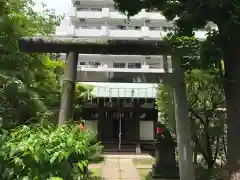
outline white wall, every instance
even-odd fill
[[[154,122],[152,121],[140,121],[140,140],[154,140]]]
[[[140,140],[154,140],[154,122],[152,121],[140,121]],[[86,128],[88,129],[92,129],[96,132],[98,132],[98,120],[90,121],[86,120],[85,123],[86,121]]]

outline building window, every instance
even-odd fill
[[[101,26],[87,26],[91,28],[88,29],[101,29]]]
[[[149,20],[145,20],[144,23],[145,26],[149,26],[151,21]]]
[[[126,30],[126,26],[120,25],[118,25],[118,29],[125,30]]]
[[[81,8],[79,7],[75,10],[78,11],[89,11],[89,9],[87,8]]]
[[[78,11],[88,11],[91,12],[89,11],[96,12],[101,12],[102,10],[102,8],[81,8],[79,7],[75,9]]]
[[[140,69],[141,67],[141,63],[128,63],[128,68]]]
[[[127,26],[128,31],[129,30],[133,30],[134,28],[134,26]]]
[[[80,5],[80,1],[75,1],[75,5]]]
[[[163,26],[162,29],[164,32],[171,31],[173,30],[173,27]]]
[[[79,62],[79,65],[83,66],[86,65],[86,62]]]
[[[102,8],[90,8],[91,11],[96,12],[101,12],[102,10]]]
[[[100,65],[100,63],[98,62],[88,62],[88,65],[92,68],[98,68]]]
[[[161,30],[161,28],[159,27],[154,27],[152,26],[148,28],[152,31]]]
[[[147,65],[148,65],[150,69],[161,69],[161,63],[147,63]]]
[[[79,21],[82,22],[86,22],[86,19],[82,18],[80,18]]]
[[[136,30],[140,30],[141,28],[141,26],[135,26],[134,29]]]
[[[113,63],[113,68],[125,68],[125,63]]]

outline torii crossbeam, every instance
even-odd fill
[[[192,157],[192,153],[190,129],[190,124],[188,118],[188,112],[186,96],[186,89],[184,81],[184,73],[180,67],[179,58],[176,54],[172,54],[172,50],[168,43],[162,41],[140,40],[85,40],[78,38],[65,38],[43,37],[22,37],[19,41],[20,50],[25,52],[34,53],[59,53],[61,52],[68,53],[66,61],[66,65],[64,75],[62,94],[60,111],[59,116],[59,125],[72,118],[73,110],[73,102],[75,87],[78,58],[78,54],[104,54],[127,55],[172,55],[173,72],[174,80],[173,85],[176,119],[177,138],[180,161],[179,159],[180,180],[194,180]]]

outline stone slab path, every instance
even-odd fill
[[[126,180],[124,179],[129,180],[139,180],[141,179],[139,174],[131,159],[121,159],[119,160],[120,164],[120,175],[121,179]]]
[[[108,180],[115,180],[119,179],[120,180],[119,162],[118,159],[106,159],[102,168],[102,178]]]
[[[139,180],[141,179],[139,174],[138,171],[133,163],[132,158],[133,160],[134,156],[112,155],[108,156],[105,156],[105,161],[102,167],[102,176],[104,180]]]

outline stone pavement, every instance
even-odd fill
[[[120,165],[120,175],[121,179],[126,180],[124,179],[129,180],[140,180],[140,176],[137,169],[136,168],[133,163],[131,159],[119,159]]]
[[[115,154],[117,155],[105,155],[105,161],[102,167],[102,175],[103,179],[108,180],[139,180],[141,179],[139,174],[138,171],[133,163],[132,159],[139,159],[152,158],[148,155],[119,155]]]
[[[117,180],[121,178],[120,173],[120,166],[119,159],[105,159],[105,161],[102,168],[102,178],[108,180]]]

